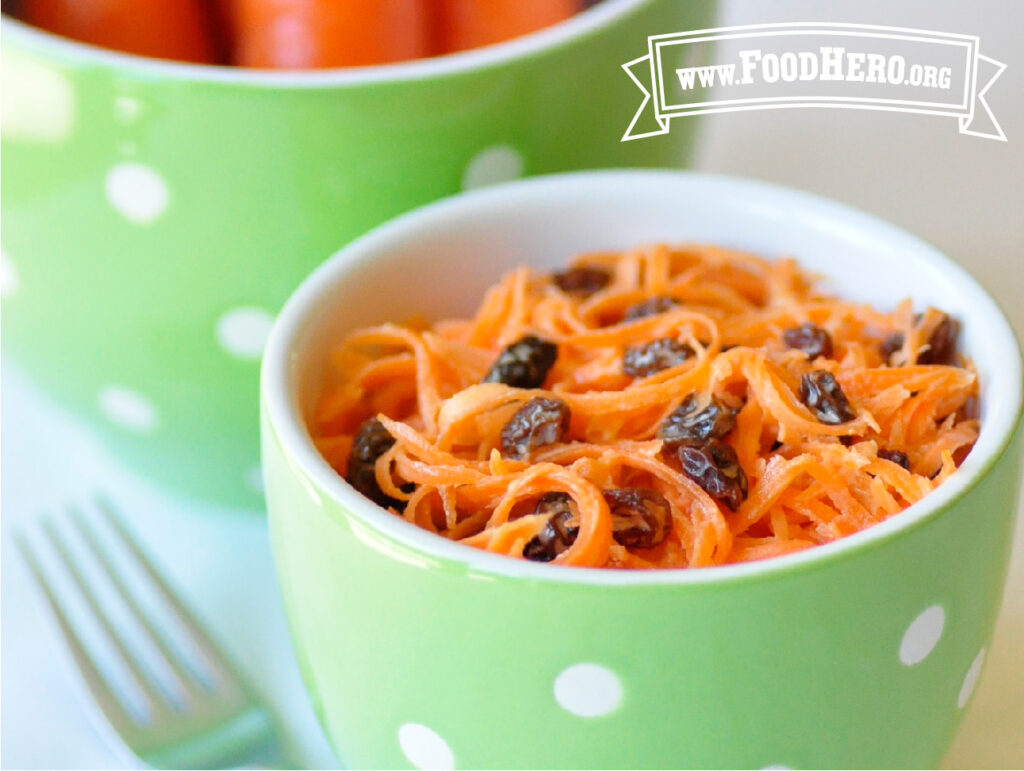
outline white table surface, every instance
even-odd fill
[[[278,712],[293,766],[333,767],[336,763],[314,720],[293,662],[274,578],[263,518],[184,502],[128,473],[58,407],[36,391],[8,361],[2,374],[2,554],[2,631],[2,713],[0,763],[5,768],[118,768],[129,762],[111,750],[93,727],[79,687],[68,675],[68,658],[12,543],[11,532],[45,512],[103,489],[113,494],[146,544],[159,544],[160,565]],[[966,266],[1004,306],[1019,334],[1024,335],[1024,61],[1019,35],[1024,26],[1024,4],[999,0],[937,2],[933,0],[890,0],[725,0],[721,24],[797,21],[836,21],[891,25],[980,35],[982,52],[1009,65],[988,99],[1010,140],[1004,143],[958,135],[954,119],[845,110],[787,110],[708,116],[703,121],[697,164],[702,169],[767,179],[826,195],[873,212],[926,238]],[[1006,597],[982,679],[945,766],[953,768],[1023,768],[1024,756],[1024,527],[1018,527]]]

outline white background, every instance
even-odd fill
[[[282,716],[292,764],[332,765],[334,761],[316,726],[292,662],[273,576],[264,523],[259,517],[181,503],[123,471],[95,443],[8,366],[3,373],[2,492],[2,766],[7,767],[120,767],[126,761],[110,750],[88,720],[88,712],[66,670],[67,661],[10,540],[13,529],[70,500],[82,500],[97,488],[112,491],[173,580]],[[704,116],[696,166],[702,169],[772,180],[835,198],[885,218],[929,240],[969,269],[1005,308],[1020,335],[1024,333],[1024,63],[1019,33],[1024,29],[1024,3],[1001,0],[828,0],[725,0],[720,17],[721,25],[795,21],[859,22],[979,35],[982,53],[1010,65],[989,94],[989,102],[1010,140],[1006,143],[958,135],[956,119],[903,114],[811,109]],[[1018,528],[1008,591],[985,671],[961,731],[946,761],[947,767],[1024,768],[1024,528]]]

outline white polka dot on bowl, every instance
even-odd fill
[[[167,208],[169,197],[167,184],[155,170],[143,164],[134,162],[123,162],[112,167],[107,175],[105,185],[107,199],[111,206],[128,221],[138,224],[147,224],[157,219]]]
[[[143,111],[143,105],[136,97],[124,95],[114,97],[114,114],[116,119],[119,123],[126,124],[130,123],[140,117]]]
[[[4,251],[0,250],[0,296],[5,297],[9,297],[15,293],[19,287],[19,279],[17,271],[13,263]]]
[[[454,768],[454,756],[448,744],[433,730],[423,724],[415,723],[405,723],[398,729],[398,739],[400,748],[407,759],[415,768],[445,770]]]
[[[262,470],[260,466],[254,466],[247,471],[245,475],[245,481],[247,488],[256,493],[261,494],[264,492],[264,484]]]
[[[112,422],[130,431],[141,433],[152,431],[160,421],[157,409],[149,399],[134,389],[121,385],[111,384],[100,389],[97,399],[100,410]]]
[[[575,715],[588,718],[597,717],[611,713],[620,705],[622,697],[622,685],[617,675],[607,668],[598,664],[586,662],[573,665],[562,671],[554,680],[554,695],[557,702],[563,709]]]
[[[235,357],[248,360],[257,360],[261,357],[274,319],[272,314],[262,308],[247,306],[241,306],[226,311],[217,322],[215,332],[219,344],[226,352]]]
[[[485,149],[476,155],[468,164],[463,174],[462,185],[462,190],[470,190],[511,180],[522,176],[524,169],[524,162],[520,153],[508,145],[497,145]]]
[[[904,634],[899,647],[899,659],[905,666],[914,666],[925,660],[935,647],[942,635],[945,623],[945,613],[942,607],[938,605],[933,605],[922,611],[910,624]]]
[[[0,111],[0,132],[5,140],[38,143],[57,143],[66,140],[71,134],[76,122],[76,96],[72,84],[56,67],[15,50],[4,50],[2,77],[3,107]]]
[[[984,646],[976,656],[969,668],[962,683],[958,696],[957,704],[958,708],[963,709],[970,699],[974,691],[981,673],[986,655],[987,650]]]

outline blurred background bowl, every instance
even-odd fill
[[[763,183],[688,173],[623,171],[570,174],[520,182],[443,201],[399,218],[345,248],[311,276],[286,304],[271,334],[262,370],[263,459],[275,562],[300,668],[328,738],[347,767],[592,768],[916,768],[937,766],[949,745],[984,665],[1005,580],[1021,473],[1021,356],[1011,327],[989,296],[965,271],[926,243],[880,220],[823,199]],[[962,321],[962,348],[978,367],[982,410],[980,438],[958,472],[924,500],[878,526],[827,545],[763,562],[693,570],[621,571],[567,568],[509,559],[447,541],[382,510],[358,494],[318,455],[305,425],[320,397],[328,355],[349,330],[399,317],[469,314],[502,271],[521,263],[551,270],[579,251],[619,249],[660,241],[717,243],[771,257],[794,256],[805,268],[828,277],[828,291],[888,309],[907,296],[949,312]]]
[[[449,194],[519,176],[592,167],[686,165],[697,121],[682,121],[668,136],[619,143],[643,96],[619,66],[647,52],[647,35],[711,26],[714,0],[606,0],[561,24],[516,40],[446,57],[375,67],[303,73],[274,73],[163,62],[114,53],[45,34],[5,17],[3,21],[3,349],[15,364],[97,432],[121,459],[149,478],[211,501],[250,508],[262,504],[257,435],[257,367],[270,322],[291,289],[330,253],[369,228],[407,209]]]

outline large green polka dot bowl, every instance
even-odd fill
[[[1022,369],[1018,345],[1004,316],[972,278],[929,245],[872,217],[805,194],[754,182],[685,173],[624,171],[571,174],[518,182],[453,198],[401,217],[349,246],[316,271],[289,300],[272,330],[262,369],[263,460],[275,560],[297,656],[316,711],[340,759],[350,767],[419,768],[932,767],[940,763],[982,673],[1005,579],[1020,480]],[[920,503],[872,529],[831,544],[769,561],[691,571],[601,571],[518,561],[448,542],[376,507],[356,493],[318,455],[304,425],[319,396],[328,352],[353,327],[414,315],[435,318],[470,312],[487,285],[516,263],[551,269],[581,250],[622,248],[658,241],[709,241],[771,257],[790,255],[831,279],[831,290],[887,308],[906,296],[941,307],[963,320],[962,344],[979,369],[982,416],[980,439],[957,473]]]
[[[144,474],[198,497],[245,507],[262,505],[258,468],[258,363],[270,322],[287,295],[314,267],[352,238],[403,211],[461,190],[517,176],[603,166],[684,166],[697,120],[679,121],[669,136],[619,142],[643,96],[620,66],[646,52],[648,35],[711,26],[713,0],[606,0],[558,26],[502,45],[419,62],[316,73],[271,73],[160,62],[95,49],[41,33],[4,17],[2,24],[3,349],[15,363],[97,431],[117,454]]]

